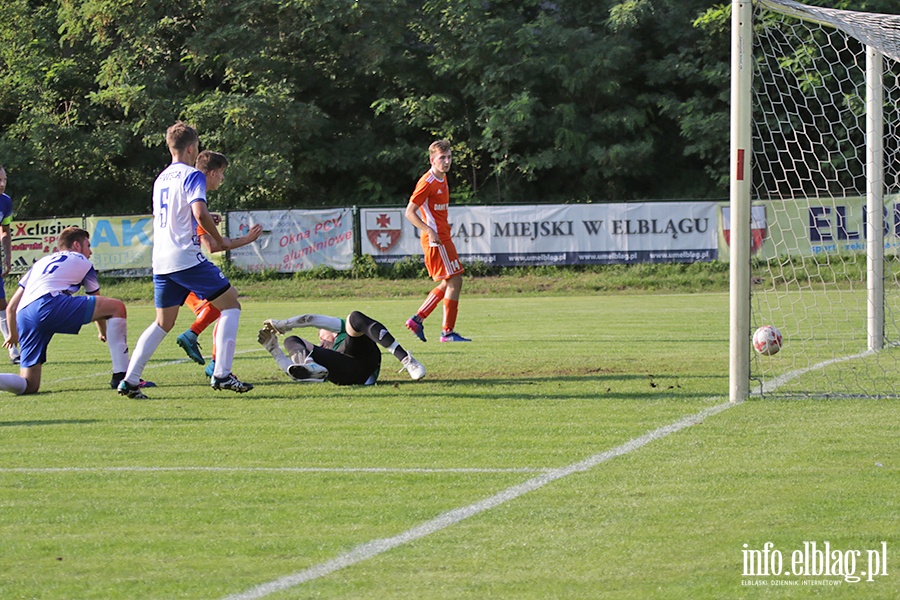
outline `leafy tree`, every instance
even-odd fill
[[[453,197],[460,202],[534,202],[725,196],[727,183],[729,6],[704,0],[415,0],[263,0],[122,2],[118,0],[6,0],[0,8],[0,162],[6,165],[20,215],[147,212],[152,179],[169,160],[162,135],[169,123],[181,118],[198,126],[204,146],[227,153],[231,161],[227,183],[214,199],[218,208],[266,208],[347,204],[403,204],[427,162],[426,145],[439,136],[454,143]],[[840,8],[898,12],[888,0],[843,0]]]

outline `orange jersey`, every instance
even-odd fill
[[[207,231],[198,223],[196,230],[197,235],[200,236],[207,234]]]
[[[439,180],[430,170],[420,178],[409,201],[419,206],[420,218],[430,227],[437,232],[441,241],[446,243],[451,240],[450,226],[448,220],[449,196],[449,189],[446,176],[443,180]],[[422,233],[423,245],[427,245],[427,233]]]

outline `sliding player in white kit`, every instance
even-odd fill
[[[47,361],[47,347],[54,334],[77,334],[84,324],[95,321],[99,331],[99,339],[108,343],[112,363],[114,384],[121,379],[128,364],[125,304],[119,300],[98,295],[99,287],[97,274],[90,260],[92,254],[88,231],[75,227],[68,227],[61,232],[58,242],[59,251],[38,260],[22,278],[6,309],[9,333],[3,345],[9,348],[20,343],[20,375],[0,373],[0,390],[22,395],[39,391],[43,363]],[[83,287],[87,295],[72,295]]]
[[[237,291],[219,269],[204,256],[197,233],[198,223],[226,251],[230,246],[219,233],[207,208],[205,174],[193,167],[199,154],[199,136],[193,128],[179,121],[167,129],[166,140],[173,161],[155,180],[153,192],[154,238],[152,257],[156,319],[140,336],[125,377],[118,387],[118,393],[135,399],[147,399],[139,387],[140,376],[147,362],[176,322],[179,309],[190,292],[207,301],[221,311],[216,332],[217,362],[209,384],[214,390],[227,389],[240,393],[250,391],[254,386],[240,381],[231,373],[241,310]]]

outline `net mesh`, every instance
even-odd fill
[[[894,207],[900,193],[900,114],[900,15],[880,15],[806,6],[786,0],[760,0],[755,6],[753,98],[753,198],[754,239],[762,241],[752,255],[752,327],[773,324],[784,334],[784,350],[773,357],[753,355],[751,377],[760,383],[752,392],[773,395],[838,397],[843,396],[900,397],[900,337],[897,251],[900,211]],[[884,55],[884,163],[886,227],[885,246],[885,349],[869,352],[867,332],[866,239],[866,45],[874,47]]]

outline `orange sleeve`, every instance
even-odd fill
[[[418,206],[422,206],[428,199],[430,191],[430,187],[428,179],[428,173],[425,173],[419,180],[410,198],[410,201]]]

